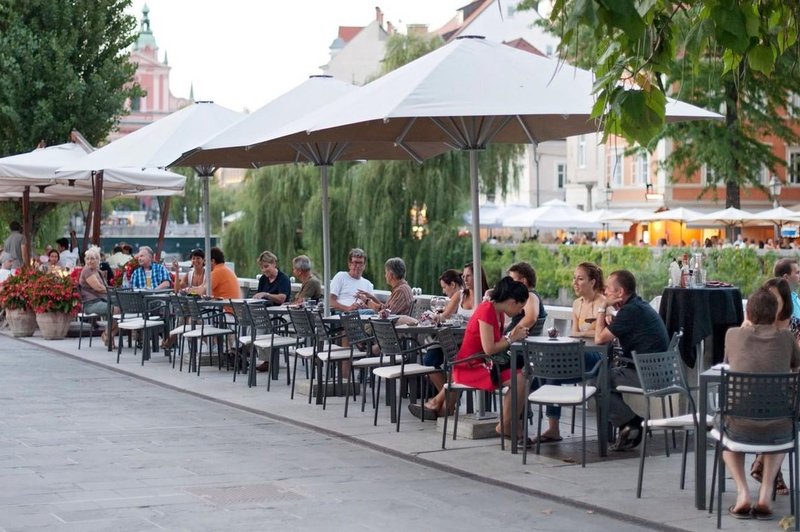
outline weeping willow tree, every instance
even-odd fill
[[[468,235],[459,234],[464,225],[463,215],[469,207],[468,153],[450,152],[429,160],[421,165],[412,162],[374,161],[363,163],[338,163],[329,174],[331,225],[331,272],[346,269],[347,251],[353,247],[362,247],[369,256],[365,276],[383,289],[383,263],[388,257],[401,256],[407,264],[409,283],[430,292],[438,291],[437,277],[444,269],[461,267],[471,259],[471,242]],[[224,243],[227,255],[237,262],[237,273],[251,275],[257,272],[255,257],[266,248],[278,255],[281,267],[287,271],[292,257],[305,252],[321,269],[322,247],[321,195],[319,169],[309,166],[285,165],[254,171],[247,182],[242,207],[244,217],[227,229]],[[503,195],[517,184],[519,171],[518,163],[523,147],[510,145],[493,145],[479,155],[479,171],[482,192]],[[396,68],[440,46],[443,42],[437,37],[392,35],[387,43],[387,52],[383,63],[385,72]]]

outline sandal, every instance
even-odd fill
[[[778,471],[774,483],[774,490],[776,494],[784,496],[789,495],[789,491],[788,487],[785,482],[781,471]]]
[[[763,470],[763,463],[760,458],[760,455],[757,455],[756,459],[752,463],[750,474],[752,478],[758,482],[762,482]],[[776,479],[776,485],[777,483],[777,477]]]
[[[735,510],[735,505],[729,506],[728,512],[730,516],[736,519],[750,519],[754,516],[752,514],[753,508],[749,505],[744,507],[738,510]]]

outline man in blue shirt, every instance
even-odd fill
[[[780,277],[786,279],[790,287],[792,298],[792,316],[800,321],[800,298],[797,291],[800,284],[800,267],[795,259],[785,258],[777,261],[774,267],[774,277]]]
[[[131,286],[136,289],[145,289],[149,290],[170,288],[172,282],[170,274],[162,264],[153,262],[154,254],[152,249],[147,246],[141,246],[137,255],[139,266],[131,275]]]

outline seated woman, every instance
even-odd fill
[[[434,320],[441,322],[451,318],[452,316],[460,313],[464,287],[463,279],[460,273],[452,268],[444,272],[439,278],[439,283],[443,293],[449,300],[442,314],[435,315]],[[438,344],[433,344],[426,352],[423,358],[423,365],[440,368],[443,362],[444,353]],[[439,373],[433,373],[429,375],[429,379],[438,392],[445,383],[445,378],[443,374]],[[468,310],[469,314],[472,315],[472,310]]]
[[[573,312],[570,336],[594,339],[597,316],[596,309],[605,308],[604,283],[602,269],[592,262],[583,262],[578,265],[573,275],[573,288],[577,297],[573,303]],[[542,433],[540,439],[542,443],[557,442],[562,440],[560,433],[560,423],[561,407],[557,405],[548,405],[546,409],[546,415],[548,419],[548,427]],[[601,352],[584,352],[585,371],[592,369],[602,357]],[[568,384],[570,381],[548,381],[547,384],[555,385]]]
[[[53,249],[48,252],[48,262],[41,265],[41,271],[48,273],[57,273],[61,272],[64,268],[59,264],[60,260],[60,254],[57,250]]]
[[[535,326],[538,320],[543,324],[547,314],[542,301],[535,289],[536,287],[536,273],[533,267],[527,262],[519,262],[509,267],[508,274],[512,279],[525,285],[529,292],[529,297],[522,312],[513,317],[510,323],[506,328],[505,332],[510,332],[517,327],[523,327],[530,331],[532,335],[539,335],[542,331],[542,325],[536,330]]]
[[[521,311],[530,296],[527,287],[509,277],[504,277],[495,286],[488,300],[479,304],[467,325],[463,342],[455,360],[461,360],[480,353],[493,355],[506,351],[512,343],[527,337],[529,331],[522,326],[503,336],[502,331],[505,316],[513,317]],[[494,391],[497,387],[492,380],[492,362],[485,359],[477,359],[453,366],[453,381],[487,391]],[[434,419],[447,408],[452,409],[456,399],[456,392],[451,392],[448,397],[443,389],[424,405],[410,404],[408,409],[417,417],[424,416],[428,419]],[[511,375],[510,368],[495,368],[500,376],[500,383],[507,385],[515,378],[519,404],[524,401],[525,387],[524,378],[520,370],[516,375]],[[510,434],[511,420],[511,401],[503,401],[503,410],[505,426],[496,426],[496,431],[505,435]]]
[[[779,305],[774,324],[779,329],[787,329],[791,330],[791,324],[794,320],[792,313],[793,309],[791,289],[786,279],[777,277],[767,280],[761,287],[766,288],[778,299]],[[763,455],[757,455],[752,464],[750,474],[756,481],[761,482],[763,473]],[[780,469],[775,477],[774,486],[775,492],[779,495],[788,495],[789,491]],[[795,329],[791,331],[797,341],[797,333]],[[747,320],[745,324],[750,324]]]
[[[795,371],[800,365],[800,349],[789,329],[780,329],[775,326],[775,320],[783,303],[769,289],[761,287],[748,300],[746,312],[749,323],[727,331],[725,341],[725,360],[730,366],[730,371],[764,373],[777,373]],[[729,515],[740,519],[753,517],[767,519],[771,517],[771,505],[774,482],[785,455],[781,453],[763,455],[762,481],[756,505],[752,504],[744,470],[744,454],[724,450],[723,459],[737,487],[737,499],[735,504],[729,507]],[[791,423],[787,425],[782,421],[760,421],[731,418],[728,422],[727,433],[737,440],[745,442],[752,437],[762,442],[765,433],[771,434],[776,444],[792,440]]]
[[[105,276],[99,271],[100,255],[99,248],[92,246],[84,254],[85,265],[81,271],[79,282],[80,291],[83,309],[83,314],[97,314],[101,316],[106,320],[111,319],[108,315],[108,301],[107,297],[108,285]],[[111,341],[112,346],[116,329],[116,325],[112,323],[111,338],[108,338],[104,330],[102,337],[103,342],[107,347]]]
[[[175,291],[179,293],[198,295],[204,295],[206,290],[205,273],[205,257],[204,250],[200,249],[195,249],[190,252],[191,268],[185,275],[176,274]],[[175,272],[179,272],[178,260],[173,260],[172,266]]]
[[[481,302],[482,294],[474,298],[473,291],[474,279],[473,264],[470,262],[465,265],[462,274],[464,288],[463,288],[460,302],[457,313],[469,319],[477,306]],[[481,290],[484,291],[489,287],[485,271],[481,267]]]

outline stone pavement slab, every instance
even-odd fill
[[[382,407],[376,428],[370,406],[363,414],[351,404],[349,418],[343,418],[344,398],[330,397],[326,411],[299,395],[291,402],[283,371],[268,393],[264,374],[259,375],[259,387],[247,388],[245,378],[233,383],[231,373],[204,366],[199,376],[175,370],[159,352],[144,365],[126,349],[120,364],[101,346],[77,348],[77,339],[49,342],[37,338],[21,341],[0,335],[0,359],[7,371],[0,378],[0,481],[0,529],[65,529],[75,523],[64,518],[85,519],[88,527],[119,518],[121,528],[214,529],[216,525],[257,530],[267,515],[281,520],[281,530],[305,530],[319,517],[327,529],[387,529],[387,513],[407,526],[471,530],[499,524],[496,515],[509,516],[508,527],[590,529],[597,527],[704,530],[714,527],[713,517],[693,508],[691,457],[686,491],[678,490],[680,452],[664,458],[662,436],[653,439],[653,456],[648,456],[643,499],[634,499],[638,453],[620,453],[607,458],[596,457],[596,440],[586,444],[593,454],[585,470],[579,466],[580,433],[570,437],[565,408],[564,443],[548,447],[540,457],[530,453],[524,467],[520,456],[500,451],[498,439],[449,441],[447,450],[441,450],[441,433],[432,422],[421,423],[404,411],[399,434],[388,420],[388,408]],[[725,520],[725,529],[751,529],[762,524]],[[41,497],[42,512],[31,511],[28,497]],[[778,499],[777,513],[789,513],[786,497]],[[346,504],[345,521],[330,519],[331,514],[340,515]],[[452,506],[460,510],[437,515],[440,509]]]

